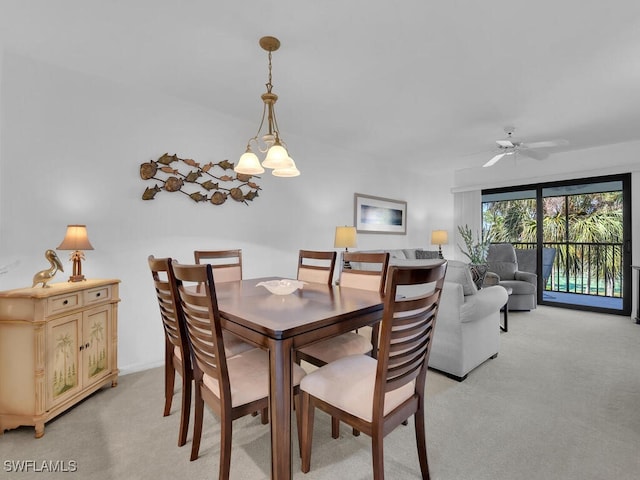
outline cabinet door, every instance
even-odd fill
[[[88,310],[83,313],[83,325],[82,330],[83,334],[82,355],[83,387],[89,386],[111,372],[110,346],[111,311],[112,305],[104,305]]]
[[[80,346],[81,335],[82,313],[75,313],[52,321],[47,324],[47,379],[49,404],[53,406],[78,392],[81,388],[80,380],[81,376],[81,366],[78,361],[78,354]]]

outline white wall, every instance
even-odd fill
[[[68,223],[86,223],[94,251],[87,251],[82,273],[91,278],[120,278],[119,337],[119,367],[126,372],[163,362],[162,329],[146,261],[147,255],[170,256],[191,263],[194,248],[243,248],[244,276],[294,276],[298,249],[332,249],[335,225],[353,225],[353,192],[408,201],[408,235],[358,235],[358,249],[429,246],[430,231],[452,222],[451,173],[442,172],[405,175],[394,160],[364,159],[353,153],[286,135],[302,175],[295,179],[280,179],[265,173],[257,183],[264,189],[249,207],[235,202],[217,206],[195,203],[179,193],[160,192],[152,202],[140,199],[145,187],[152,184],[139,178],[139,165],[167,152],[202,162],[228,160],[235,162],[255,129],[261,105],[256,104],[256,118],[244,121],[142,89],[136,90],[5,52],[0,70],[0,266],[12,265],[0,278],[0,290],[30,286],[33,274],[48,266],[43,252],[60,244]],[[55,281],[65,281],[71,268],[66,252],[58,252],[66,271],[57,275]]]

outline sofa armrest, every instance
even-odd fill
[[[461,307],[464,303],[464,297],[462,285],[458,283],[445,281],[443,284],[443,288],[441,296],[441,300],[438,315],[440,316],[443,311],[448,315],[459,317],[459,312]]]
[[[530,283],[534,285],[537,285],[537,274],[529,272],[520,271],[516,271],[514,276],[515,280],[524,281]]]

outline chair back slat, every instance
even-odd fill
[[[172,258],[156,258],[152,255],[148,257],[148,263],[151,271],[164,330],[166,341],[170,342],[173,346],[179,348],[181,357],[183,358],[186,364],[185,366],[190,368],[189,357],[189,350],[186,331],[177,307],[177,293],[173,288],[175,287],[170,280],[172,275],[171,266]]]
[[[299,254],[297,276],[297,280],[315,283],[331,284],[332,283],[337,255],[336,251],[318,251],[300,250]]]
[[[214,277],[214,281],[218,283],[242,280],[242,253],[241,249],[234,249],[230,250],[194,250],[194,256],[196,264],[202,264],[206,263],[210,264],[213,270]]]
[[[218,381],[221,397],[226,397],[226,401],[230,402],[231,397],[225,353],[212,268],[211,264],[197,265],[182,265],[174,261],[172,266],[175,276],[180,303],[185,319],[186,329],[194,358],[194,374],[198,377],[205,373]]]
[[[385,304],[383,318],[381,323],[377,373],[374,400],[382,407],[385,394],[415,380],[416,390],[424,387],[432,336],[434,331],[447,264],[444,260],[441,264],[419,267],[407,267],[391,266],[385,296]],[[423,286],[425,292],[409,298],[397,295],[398,286]],[[374,405],[374,411],[383,412],[382,408],[378,410]]]
[[[390,253],[348,252],[343,253],[343,267],[340,274],[340,285],[349,288],[357,288],[374,291],[384,292],[387,275]],[[345,268],[345,265],[351,265],[351,268]],[[357,268],[353,265],[357,265]]]

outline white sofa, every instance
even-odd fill
[[[490,358],[495,358],[499,352],[500,334],[500,310],[508,301],[507,291],[498,285],[478,290],[473,281],[467,264],[459,261],[449,260],[430,354],[429,367],[459,381],[465,380],[469,372]],[[417,253],[415,248],[402,250],[385,250],[390,252],[390,265],[405,265],[412,266],[432,264],[439,261],[436,253],[434,258],[415,258],[434,255]]]

